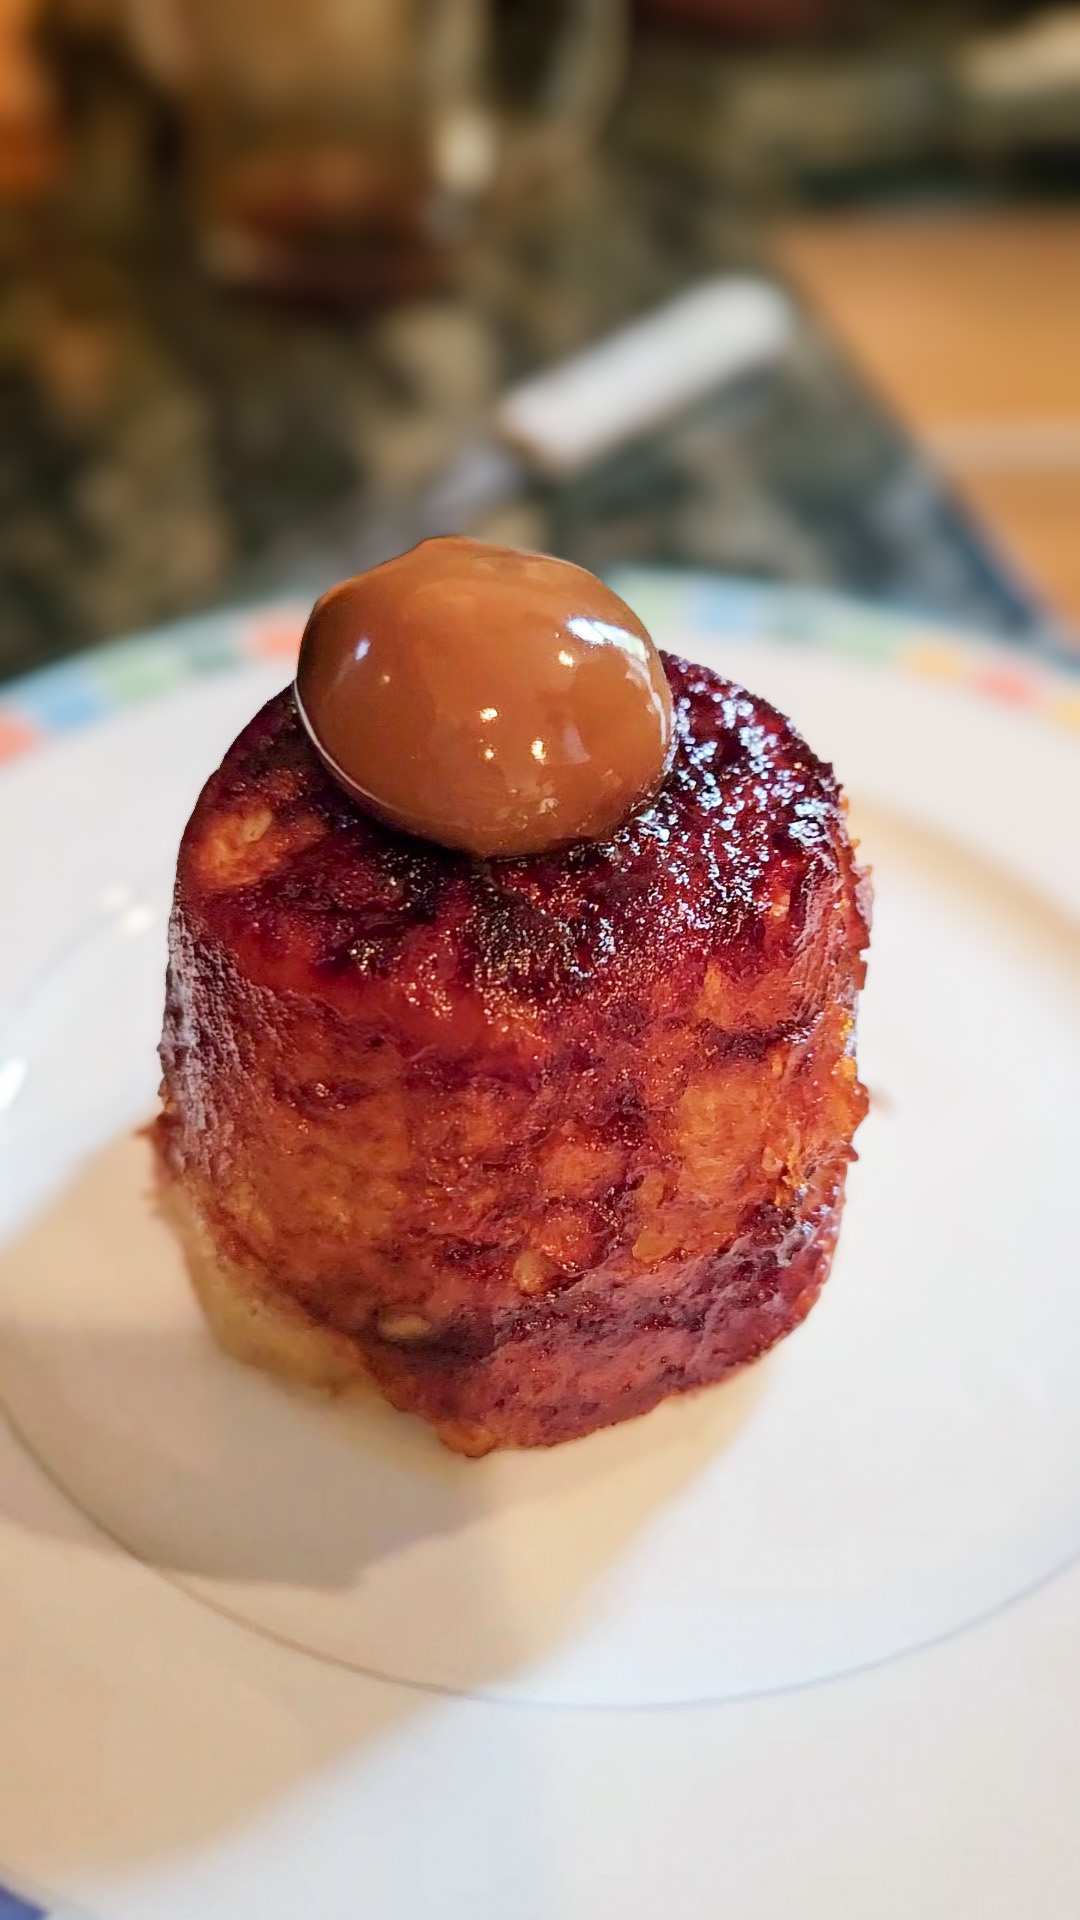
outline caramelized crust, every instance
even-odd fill
[[[290,691],[277,696],[244,730],[203,792],[181,843],[172,923],[157,1143],[164,1186],[181,1210],[201,1298],[226,1345],[326,1384],[366,1373],[395,1405],[422,1414],[457,1448],[549,1444],[646,1410],[667,1394],[712,1381],[771,1346],[809,1311],[829,1268],[854,1130],[866,1109],[853,1058],[853,1014],[868,933],[868,887],[854,863],[835,777],[777,712],[705,669],[666,657],[679,737],[675,765],[662,793],[606,842],[500,864],[476,860],[391,832],[351,804],[320,766],[298,722]]]

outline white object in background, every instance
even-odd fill
[[[699,397],[782,355],[795,332],[794,306],[775,285],[751,277],[723,277],[704,284],[578,356],[520,384],[505,395],[496,412],[496,429],[550,474],[571,473],[680,410]]]
[[[976,37],[961,48],[956,65],[962,87],[973,98],[998,105],[1027,104],[1076,88],[1080,81],[1080,6],[1061,6],[1040,12],[1016,27]]]

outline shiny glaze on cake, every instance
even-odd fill
[[[482,861],[392,832],[347,800],[314,754],[286,691],[250,722],[204,790],[182,842],[172,925],[158,1144],[166,1187],[176,1186],[234,1289],[327,1337],[337,1379],[354,1367],[464,1450],[551,1443],[645,1410],[667,1394],[713,1380],[769,1347],[809,1311],[829,1267],[853,1133],[866,1108],[853,1057],[853,1017],[868,929],[868,892],[853,858],[835,777],[776,711],[706,669],[664,657],[675,703],[677,751],[663,791],[604,842],[507,862]]]

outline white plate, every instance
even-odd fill
[[[1080,1288],[1069,1214],[1080,1131],[1080,865],[1072,841],[1080,772],[1071,683],[988,650],[839,607],[638,576],[625,587],[662,642],[708,660],[775,699],[839,765],[876,875],[879,906],[860,1057],[874,1095],[834,1276],[808,1324],[771,1359],[728,1386],[550,1454],[448,1461],[421,1427],[379,1408],[327,1409],[224,1362],[201,1331],[171,1241],[144,1205],[141,1157],[126,1132],[153,1099],[163,920],[174,841],[200,781],[244,718],[286,675],[237,646],[221,667],[25,755],[0,783],[0,877],[24,938],[0,959],[0,985],[13,1001],[0,1058],[6,1121],[0,1391],[24,1444],[0,1447],[0,1776],[0,1863],[115,1916],[428,1916],[765,1915],[1076,1915],[1080,1873],[1069,1786],[1080,1738],[1060,1706],[1080,1672]],[[213,653],[204,627],[162,646]]]

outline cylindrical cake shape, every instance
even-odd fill
[[[461,1451],[550,1444],[646,1411],[667,1395],[714,1381],[767,1349],[805,1316],[829,1270],[854,1132],[866,1108],[853,1057],[854,1013],[868,934],[868,887],[854,860],[835,777],[776,711],[709,671],[666,656],[678,746],[664,789],[605,841],[511,861],[483,861],[393,832],[349,802],[316,758],[286,691],[246,727],[201,795],[181,847],[172,920],[158,1148],[163,1190],[185,1236],[196,1286],[222,1343],[242,1356],[330,1386],[364,1375]]]

